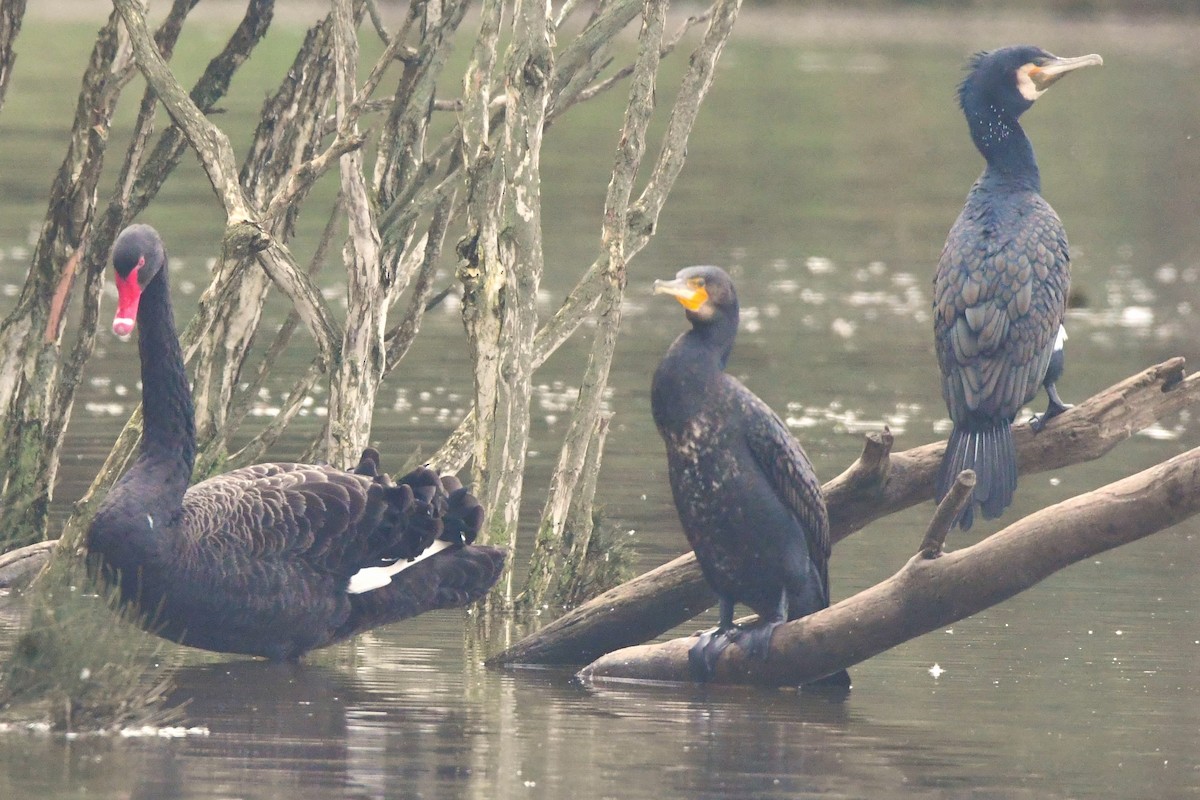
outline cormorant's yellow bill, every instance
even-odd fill
[[[688,280],[656,280],[654,284],[654,294],[668,294],[676,298],[680,304],[690,311],[697,311],[709,298],[702,279],[693,278]]]

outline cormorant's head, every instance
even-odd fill
[[[968,116],[974,112],[990,111],[1010,119],[1016,119],[1025,111],[1054,83],[1070,72],[1084,67],[1103,64],[1102,58],[1097,53],[1074,58],[1059,58],[1038,47],[1023,45],[976,53],[968,63],[969,73],[958,89],[960,104]]]
[[[673,281],[655,280],[654,293],[672,295],[685,308],[688,318],[695,324],[709,323],[719,316],[732,319],[736,328],[738,313],[738,302],[732,279],[722,268],[714,266],[693,266],[680,270]]]
[[[164,245],[159,235],[150,225],[136,224],[127,227],[121,232],[113,246],[112,257],[118,294],[118,306],[113,323],[113,332],[120,337],[127,337],[135,326],[140,298],[144,289],[166,264]]]

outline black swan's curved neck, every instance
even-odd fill
[[[180,496],[190,480],[195,458],[195,437],[194,408],[171,306],[166,264],[143,290],[137,316],[143,397],[143,434],[139,466],[152,466],[157,480],[179,491]]]
[[[1004,114],[994,107],[974,108],[968,106],[964,109],[974,143],[987,162],[987,167],[983,176],[983,182],[1009,185],[1017,188],[1040,192],[1040,175],[1031,143],[1017,119],[1008,114]]]

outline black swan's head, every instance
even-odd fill
[[[734,330],[737,325],[739,310],[737,295],[731,278],[722,268],[714,266],[694,266],[681,269],[672,281],[656,280],[654,284],[654,293],[672,295],[686,310],[686,315],[695,328],[702,328],[721,321],[732,323]]]
[[[130,335],[135,325],[139,304],[143,291],[165,266],[166,260],[163,242],[153,227],[143,224],[136,224],[127,227],[120,233],[112,249],[112,258],[118,295],[118,306],[113,323],[113,330],[116,335],[123,337]]]
[[[967,116],[981,114],[1015,120],[1023,113],[1053,84],[1070,72],[1084,67],[1103,64],[1102,58],[1097,53],[1074,58],[1059,58],[1039,47],[1022,44],[978,53],[967,63],[969,72],[959,88],[959,102]]]

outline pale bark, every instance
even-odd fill
[[[31,267],[13,313],[0,324],[0,407],[3,411],[3,445],[0,449],[0,538],[9,545],[29,542],[44,536],[63,434],[69,421],[78,376],[75,358],[64,364],[63,336],[76,283],[81,276],[87,239],[96,208],[97,188],[102,171],[113,109],[127,80],[128,54],[123,45],[114,14],[100,32],[84,76],[67,151],[51,189],[51,201],[33,255]],[[82,343],[90,353],[90,337]]]
[[[611,650],[648,641],[714,605],[715,597],[705,582],[693,555],[689,552],[574,609],[489,661],[498,664],[527,663],[584,664]],[[1200,376],[1183,377],[1183,358],[1175,358],[1134,375],[1067,411],[1035,436],[1025,423],[1014,427],[1020,472],[1025,475],[1095,459],[1147,426],[1200,400]],[[931,499],[945,442],[936,442],[892,455],[890,432],[868,434],[863,455],[849,469],[823,486],[830,515],[832,541],[839,541],[874,520]]]
[[[532,609],[544,605],[552,594],[560,596],[579,592],[577,575],[569,566],[583,563],[592,530],[589,501],[585,520],[576,512],[574,519],[584,524],[578,530],[567,530],[579,479],[589,458],[598,463],[601,453],[594,451],[604,440],[595,434],[620,326],[623,295],[626,282],[626,257],[627,219],[634,182],[645,152],[646,131],[652,115],[667,3],[663,0],[647,0],[644,7],[638,59],[633,75],[624,124],[619,137],[615,162],[606,198],[601,245],[608,257],[604,272],[598,316],[599,322],[577,399],[552,478],[535,545],[525,590],[520,597],[523,605]]]
[[[496,260],[485,264],[482,280],[488,305],[481,310],[488,320],[491,338],[475,340],[487,376],[494,377],[494,386],[476,400],[477,415],[485,402],[492,403],[492,419],[484,460],[476,465],[487,475],[481,496],[489,514],[488,540],[516,549],[529,427],[533,367],[533,340],[537,330],[537,299],[544,263],[541,228],[540,158],[549,82],[555,59],[547,0],[519,2],[513,9],[512,39],[505,57],[504,76],[505,114],[496,168],[491,174],[492,180],[503,182],[499,206],[492,209]],[[513,559],[507,560],[500,582],[502,602],[507,605],[513,601]]]
[[[777,628],[766,660],[748,659],[740,647],[729,647],[717,661],[713,682],[778,686],[797,686],[853,665],[915,637],[943,627],[1010,598],[1065,567],[1170,527],[1200,512],[1200,451],[1199,447],[1132,476],[1036,512],[972,546],[949,553],[920,551],[889,579],[831,607]],[[609,653],[580,671],[584,681],[624,680],[691,681],[687,654],[695,639],[686,637],[655,645],[643,645]]]
[[[47,563],[53,551],[58,544],[58,540],[45,540],[0,554],[0,588],[6,588],[22,584]]]
[[[649,181],[632,207],[625,242],[625,257],[628,262],[648,244],[655,230],[660,213],[684,165],[688,140],[702,104],[711,85],[716,64],[732,31],[741,4],[739,0],[718,0],[711,10],[711,21],[702,41],[692,54],[660,145],[659,153]],[[539,331],[534,341],[533,362],[535,368],[539,366],[580,328],[595,310],[602,293],[602,277],[608,266],[608,254],[604,251],[586,270],[555,314]],[[442,447],[430,458],[430,463],[445,471],[458,471],[470,458],[481,427],[472,412],[466,416]],[[468,239],[464,246],[468,253],[478,246],[478,239]],[[615,3],[609,10],[619,8]]]
[[[380,261],[380,239],[373,220],[360,151],[351,151],[340,158],[341,195],[349,222],[349,235],[343,249],[343,260],[348,276],[348,312],[339,359],[331,374],[327,454],[331,463],[350,464],[368,443],[375,397],[383,373],[385,356],[383,340],[391,281],[386,279]],[[334,4],[334,62],[336,66],[335,96],[339,131],[353,135],[358,130],[350,109],[357,87],[358,39],[350,0],[337,0]]]
[[[0,110],[3,106],[8,85],[16,59],[14,44],[20,31],[26,7],[26,0],[0,0]]]
[[[484,466],[490,462],[490,432],[494,418],[498,377],[498,358],[493,345],[498,341],[500,321],[495,311],[499,306],[499,292],[504,283],[499,256],[499,222],[492,210],[500,205],[504,183],[492,177],[498,164],[489,145],[491,133],[489,104],[495,79],[496,50],[503,16],[503,4],[498,0],[484,0],[481,7],[478,33],[464,80],[464,107],[460,125],[462,158],[467,186],[466,233],[456,247],[460,261],[457,272],[463,287],[462,313],[473,364],[474,388],[474,415],[479,421],[467,439],[468,448],[461,461],[451,471],[458,469],[473,455],[472,482],[480,491],[487,484]]]
[[[320,293],[295,262],[285,245],[272,236],[240,185],[232,146],[227,136],[205,116],[184,90],[152,44],[144,16],[133,0],[113,0],[133,43],[137,65],[193,148],[226,214],[227,225],[222,245],[224,258],[231,260],[254,256],[296,307],[326,362],[335,363],[342,334],[341,327],[333,317]]]

